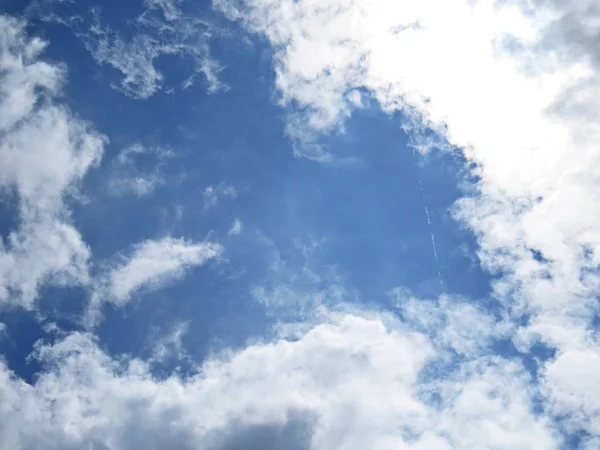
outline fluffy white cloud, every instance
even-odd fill
[[[442,349],[449,349],[462,356],[471,357],[486,353],[490,344],[494,338],[503,338],[507,331],[506,327],[492,315],[485,314],[474,305],[443,294],[437,301],[418,299],[399,287],[390,293],[395,300],[404,318],[424,333],[431,335],[433,341]]]
[[[600,397],[597,388],[600,382],[600,353],[597,341],[593,346],[569,350],[560,352],[556,359],[545,365],[544,372],[544,388],[550,400],[549,408],[555,415],[564,415],[568,417],[567,426],[576,430],[580,428],[583,423],[593,439],[600,439]],[[589,448],[594,448],[591,442]]]
[[[344,118],[364,103],[362,93],[375,99],[385,111],[403,110],[406,119],[404,128],[415,134],[415,146],[425,152],[437,143],[419,137],[424,126],[437,131],[442,148],[460,148],[478,180],[473,195],[458,202],[454,211],[479,237],[481,265],[500,276],[494,290],[510,319],[525,319],[514,340],[523,351],[539,339],[559,351],[556,361],[549,360],[541,375],[546,377],[548,405],[560,406],[560,415],[572,416],[573,426],[597,434],[598,410],[589,406],[585,398],[597,395],[589,384],[577,384],[579,391],[571,392],[567,386],[575,386],[577,374],[556,368],[575,353],[588,356],[592,365],[599,350],[597,339],[590,337],[590,327],[598,310],[600,247],[600,180],[598,143],[600,139],[600,61],[598,47],[600,9],[594,1],[497,1],[435,0],[394,2],[385,0],[214,0],[216,7],[254,32],[263,35],[273,45],[277,87],[282,104],[289,108],[289,135],[313,145],[319,134],[342,127]]]
[[[142,288],[155,289],[175,279],[182,277],[188,269],[204,264],[207,260],[215,258],[220,255],[222,248],[219,244],[210,242],[193,242],[180,238],[165,237],[159,240],[149,240],[136,244],[128,255],[120,255],[113,261],[109,263],[105,273],[97,283],[92,302],[92,309],[96,308],[103,302],[109,302],[119,305],[127,303],[135,292]]]
[[[39,344],[35,355],[46,367],[32,386],[12,377],[3,365],[0,371],[0,445],[4,448],[40,449],[89,447],[115,450],[131,448],[199,448],[230,450],[254,448],[269,449],[413,449],[444,450],[472,448],[485,449],[554,449],[560,445],[546,419],[534,415],[528,379],[518,362],[480,358],[446,370],[433,379],[424,375],[438,355],[428,338],[387,316],[365,314],[325,313],[322,321],[292,340],[281,339],[213,357],[198,368],[198,374],[185,379],[174,376],[161,380],[153,378],[145,361],[123,357],[115,360],[104,353],[90,335],[75,333],[51,345]]]
[[[0,301],[5,301],[31,308],[37,296],[38,287],[44,282],[59,284],[84,284],[89,282],[88,269],[89,250],[78,232],[70,222],[66,200],[76,195],[78,185],[89,169],[99,162],[102,154],[105,138],[92,130],[90,126],[76,117],[67,109],[55,101],[65,79],[64,69],[59,65],[45,62],[39,58],[46,45],[42,40],[25,36],[25,22],[0,15],[0,194],[13,197],[18,201],[18,226],[0,241]]]

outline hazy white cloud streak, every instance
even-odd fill
[[[117,305],[123,305],[130,301],[133,295],[141,289],[155,290],[170,282],[180,278],[190,269],[202,265],[208,260],[218,257],[223,249],[220,244],[209,242],[194,242],[179,238],[166,237],[158,240],[147,240],[134,245],[129,253],[116,256],[107,266],[96,282],[90,307],[89,319],[92,323],[97,322],[99,306],[103,303],[111,303]]]

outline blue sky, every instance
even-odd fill
[[[53,0],[21,1],[1,1],[0,200],[0,439],[3,448],[61,448],[360,449],[523,449],[598,448],[600,440],[598,304],[600,243],[597,161],[599,72],[592,37],[599,32],[587,0],[541,4],[450,1],[405,2],[373,1],[153,0],[102,3]]]

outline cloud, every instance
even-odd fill
[[[68,200],[78,196],[78,186],[89,169],[97,165],[101,158],[106,138],[94,131],[91,125],[79,119],[65,107],[56,102],[65,81],[65,71],[62,66],[39,59],[47,43],[39,39],[26,37],[24,22],[7,16],[0,16],[0,130],[0,194],[14,198],[18,201],[18,225],[0,240],[0,301],[32,308],[37,297],[39,285],[47,282],[57,285],[84,285],[89,282],[88,267],[90,251],[79,233],[71,223],[69,216]]]
[[[229,228],[228,234],[233,236],[238,235],[241,233],[243,226],[242,221],[238,218],[236,218],[231,225],[230,230]]]
[[[289,448],[306,450],[345,449],[417,449],[440,450],[476,448],[554,449],[561,445],[546,419],[533,414],[530,381],[519,362],[497,358],[472,360],[439,372],[433,380],[422,376],[437,359],[435,347],[425,336],[387,315],[329,313],[294,340],[278,339],[208,358],[191,377],[154,378],[144,361],[123,356],[115,359],[102,351],[93,336],[77,332],[53,343],[37,343],[35,355],[44,368],[31,386],[12,376],[3,364],[0,368],[0,395],[4,400],[0,408],[0,444],[3,448],[44,449],[56,448],[73,449],[88,446],[117,450],[136,447],[231,450],[252,448],[271,449]]]
[[[436,131],[442,152],[460,148],[476,181],[473,193],[457,202],[453,214],[478,236],[480,264],[498,277],[493,292],[508,319],[523,326],[513,327],[515,345],[526,352],[539,341],[557,351],[557,359],[546,360],[540,373],[546,386],[545,401],[571,419],[572,428],[594,436],[600,416],[585,398],[594,397],[596,392],[584,383],[565,400],[578,375],[558,368],[564,360],[579,361],[575,355],[588,355],[592,364],[600,348],[592,325],[598,313],[600,246],[600,181],[598,143],[600,139],[600,84],[598,46],[600,10],[594,1],[446,1],[392,2],[381,0],[323,1],[215,0],[215,7],[253,32],[262,35],[272,46],[278,96],[289,115],[288,132],[293,138],[313,142],[322,134],[342,129],[344,121],[361,103],[356,100],[356,90],[377,101],[385,112],[403,111],[405,130],[419,137],[425,129]],[[430,142],[418,149],[432,149]]]
[[[209,43],[214,30],[208,22],[193,15],[184,14],[180,8],[182,2],[174,0],[148,0],[144,2],[145,9],[129,24],[135,30],[131,38],[126,38],[103,22],[100,8],[92,8],[89,15],[76,15],[73,11],[73,1],[40,0],[32,3],[27,9],[28,16],[38,17],[47,22],[55,22],[69,27],[81,40],[92,57],[98,64],[111,67],[121,74],[120,82],[112,86],[134,99],[146,99],[165,88],[165,77],[156,64],[157,59],[166,56],[174,56],[191,62],[193,67],[190,71],[183,68],[185,74],[184,79],[178,82],[184,89],[190,87],[199,76],[204,78],[208,92],[212,93],[228,90],[227,86],[219,80],[220,64],[211,57]]]
[[[182,0],[146,0],[145,3],[147,7],[147,13],[154,10],[161,10],[164,16],[165,20],[170,22],[179,20],[182,16],[182,12],[180,8]]]
[[[182,277],[189,269],[200,266],[209,260],[218,257],[223,248],[218,244],[210,242],[193,242],[180,238],[165,237],[159,240],[147,240],[134,245],[128,255],[119,255],[109,264],[105,272],[97,283],[93,297],[92,308],[97,308],[101,302],[109,302],[118,305],[122,305],[128,302],[136,292],[143,288],[153,290],[161,287],[171,281]]]
[[[146,147],[140,144],[133,144],[123,149],[116,157],[116,163],[122,166],[126,166],[134,163],[137,158],[144,155],[150,155],[161,161],[170,158],[174,156],[174,152],[168,149],[161,147]]]
[[[274,44],[277,87],[290,114],[288,134],[312,144],[320,134],[340,129],[354,108],[361,108],[367,91],[387,112],[404,111],[406,129],[417,134],[425,127],[433,128],[449,146],[462,149],[478,180],[473,195],[458,202],[454,214],[478,236],[482,266],[497,275],[493,293],[505,322],[448,296],[424,302],[396,292],[402,323],[390,315],[327,310],[327,298],[348,298],[347,292],[306,266],[297,275],[279,258],[273,262],[273,274],[280,277],[256,287],[255,296],[271,309],[289,310],[291,297],[305,323],[293,324],[294,334],[213,357],[197,367],[196,376],[159,379],[151,373],[150,361],[106,354],[91,334],[75,333],[53,343],[38,343],[35,356],[45,368],[30,385],[0,365],[0,446],[4,448],[211,448],[276,447],[322,449],[358,449],[561,448],[560,432],[584,434],[583,446],[598,447],[600,408],[596,391],[600,349],[596,330],[600,231],[598,227],[598,82],[595,41],[597,10],[590,1],[540,3],[525,15],[525,5],[515,2],[426,1],[421,2],[272,0],[216,0],[216,6]],[[41,283],[89,284],[89,250],[70,221],[66,199],[75,195],[85,173],[99,160],[105,139],[54,101],[65,75],[60,67],[39,61],[44,42],[26,38],[22,22],[2,17],[0,105],[0,189],[19,200],[19,225],[0,245],[0,298],[31,307]],[[93,284],[92,311],[106,301],[121,306],[143,289],[155,289],[221,253],[219,244],[170,238],[141,242],[113,260]],[[99,23],[88,35],[93,51],[124,74],[122,89],[136,97],[151,96],[162,84],[162,75],[154,67],[154,55],[184,51],[160,46],[145,34],[128,43]],[[502,336],[512,336],[517,351],[530,352],[541,342],[556,354],[539,362],[532,376],[519,360],[490,356],[492,345]],[[172,37],[177,2],[155,1],[149,7],[162,11],[161,34]],[[213,186],[204,202],[214,207],[221,195]],[[151,15],[142,15],[139,24],[159,27]],[[182,333],[167,342],[176,349]]]
[[[165,180],[161,170],[166,160],[173,157],[174,153],[168,149],[160,147],[146,147],[139,144],[134,144],[125,148],[119,153],[114,161],[109,181],[109,188],[112,193],[116,195],[120,195],[132,193],[138,197],[149,195],[158,187],[164,184]],[[149,159],[152,164],[151,169],[144,169],[143,166],[149,166]]]
[[[576,431],[582,428],[588,431],[590,439],[589,448],[594,448],[593,441],[597,444],[600,437],[600,425],[598,421],[600,414],[600,397],[593,394],[600,381],[600,353],[597,342],[595,345],[574,350],[564,351],[559,354],[556,359],[547,363],[544,368],[544,379],[543,388],[549,399],[549,410],[557,416],[564,415],[568,418],[567,427],[572,431]]]
[[[311,236],[303,236],[293,240],[293,250],[289,248],[283,253],[274,241],[263,235],[259,235],[259,241],[262,247],[261,252],[267,257],[268,265],[268,270],[263,279],[255,283],[251,290],[252,298],[265,309],[266,314],[286,323],[300,320],[308,322],[324,308],[332,308],[350,303],[360,304],[360,298],[354,290],[346,286],[335,265],[327,264],[322,261],[319,256],[320,247],[328,239]]]
[[[206,187],[203,193],[203,207],[205,210],[210,209],[216,207],[219,201],[224,198],[228,198],[235,199],[238,194],[236,190],[233,186],[223,183],[221,183],[215,186],[210,186]]]
[[[100,64],[111,66],[123,75],[119,88],[126,94],[137,99],[147,99],[163,88],[164,76],[155,65],[156,59],[162,56],[171,55],[189,59],[193,62],[194,68],[182,83],[183,89],[191,86],[200,74],[205,78],[208,93],[212,93],[228,89],[219,79],[218,74],[221,69],[219,65],[210,55],[209,40],[213,31],[208,22],[184,15],[178,8],[177,2],[146,2],[149,8],[140,15],[135,22],[138,33],[130,40],[125,40],[117,33],[101,22],[99,11],[95,12],[92,24],[86,32],[78,33],[93,58]],[[165,21],[154,13],[157,9],[163,10]]]
[[[460,299],[443,294],[437,301],[418,299],[404,289],[396,288],[391,291],[390,295],[395,301],[404,319],[425,334],[429,335],[432,341],[442,349],[447,349],[465,357],[472,357],[485,354],[489,351],[490,344],[496,339],[504,337],[507,331],[502,323],[498,323],[494,316],[484,313],[474,305]]]
[[[183,337],[188,333],[190,325],[190,321],[182,321],[174,325],[167,334],[156,340],[149,363],[162,363],[172,358],[176,358],[177,360],[190,359],[182,343]]]

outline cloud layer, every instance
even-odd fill
[[[153,377],[146,362],[129,358],[113,359],[105,354],[89,334],[73,334],[52,344],[39,344],[35,355],[47,369],[31,387],[12,377],[2,366],[0,442],[4,448],[79,448],[83,445],[109,449],[143,448],[278,449],[361,449],[367,447],[381,449],[551,449],[560,446],[547,420],[534,415],[528,376],[518,362],[482,356],[454,366],[441,364],[445,375],[426,381],[425,374],[448,349],[389,316],[324,312],[317,324],[294,339],[251,345],[241,351],[215,356],[197,368],[198,374],[185,379],[174,376],[160,380]],[[433,305],[432,314],[446,314]]]

